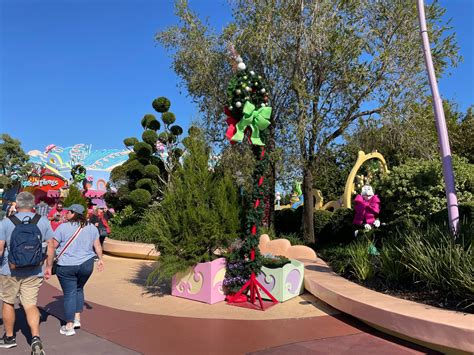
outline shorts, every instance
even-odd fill
[[[20,302],[23,306],[36,305],[38,297],[38,293],[43,281],[43,277],[35,276],[29,276],[25,277],[0,275],[0,297],[3,302],[10,304],[15,304],[18,295],[20,298]]]

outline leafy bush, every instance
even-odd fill
[[[441,164],[440,160],[430,161],[411,160],[405,164],[393,168],[389,175],[385,176],[376,186],[376,192],[380,195],[382,203],[381,219],[388,221],[403,215],[419,216],[420,220],[429,215],[445,208],[446,204],[445,186],[443,181]],[[464,159],[453,157],[453,162],[458,200],[460,204],[469,202],[474,200],[474,164],[470,164]]]
[[[150,114],[145,114],[141,121],[142,128],[147,129],[151,122],[156,121],[156,117],[154,115]]]
[[[145,233],[145,225],[142,223],[134,223],[136,224],[122,226],[114,224],[111,228],[111,233],[108,237],[115,240],[135,242],[146,243],[153,243],[153,237]]]
[[[111,225],[112,229],[116,226],[120,226],[122,227],[135,224],[141,219],[141,216],[132,206],[128,205],[120,211],[115,213],[110,220],[109,224]]]
[[[281,234],[289,234],[294,233],[298,234],[301,230],[302,216],[303,207],[300,207],[296,209],[289,208],[281,210],[275,210],[275,231],[278,237]]]
[[[314,229],[315,235],[318,240],[325,239],[323,233],[324,230],[327,234],[327,226],[330,224],[333,213],[329,211],[325,210],[315,210],[314,213]]]
[[[323,228],[320,232],[320,237],[317,236],[317,242],[319,246],[325,243],[348,243],[353,240],[354,236],[354,228],[353,224],[354,212],[352,209],[343,208],[332,212],[330,220]]]
[[[151,196],[150,192],[144,189],[139,188],[131,192],[130,193],[129,197],[132,204],[134,206],[138,208],[143,208],[147,207],[151,200]]]
[[[163,113],[167,111],[170,107],[171,103],[170,100],[165,97],[158,97],[160,98],[155,99],[152,104],[153,108],[158,112]]]

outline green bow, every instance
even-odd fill
[[[241,142],[244,137],[244,131],[249,125],[252,131],[251,138],[252,144],[261,146],[265,145],[260,138],[260,131],[266,129],[270,124],[270,120],[272,109],[271,107],[262,107],[256,111],[254,105],[248,101],[247,101],[244,106],[243,110],[244,116],[236,125],[237,131],[231,139],[233,141],[237,142]]]

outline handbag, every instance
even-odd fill
[[[59,259],[69,246],[79,234],[82,229],[82,228],[80,225],[77,230],[76,230],[63,249],[60,254],[53,259],[52,270],[51,272],[53,276],[54,275],[57,273],[57,264]]]

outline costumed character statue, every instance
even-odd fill
[[[301,182],[295,180],[294,185],[293,192],[291,198],[290,197],[291,208],[295,209],[302,205],[304,201],[303,193],[301,187]]]
[[[354,201],[354,206],[355,214],[353,224],[359,227],[363,227],[365,231],[366,230],[370,230],[374,227],[377,228],[381,225],[380,221],[377,217],[380,212],[380,200],[378,196],[374,194],[373,188],[369,185],[364,185],[362,188],[361,194],[357,195]],[[355,236],[359,235],[358,234],[359,230],[355,230]]]

